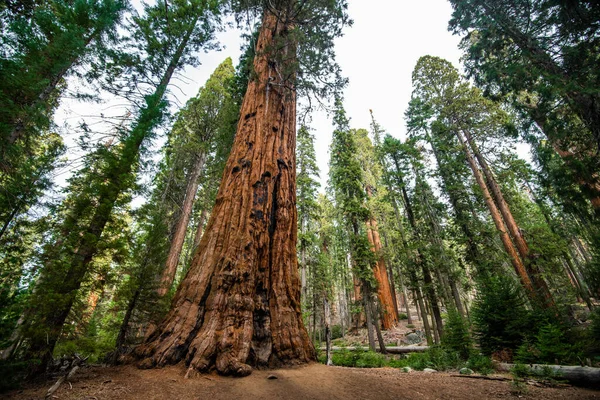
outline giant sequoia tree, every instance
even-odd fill
[[[302,321],[296,251],[297,230],[295,145],[296,103],[297,91],[314,88],[323,95],[340,82],[339,78],[319,88],[319,84],[330,71],[337,72],[332,47],[333,38],[340,34],[342,25],[347,21],[345,1],[281,1],[241,1],[234,4],[239,10],[260,8],[264,14],[256,48],[253,79],[249,81],[242,107],[235,140],[227,163],[214,208],[191,266],[174,297],[171,310],[155,332],[135,352],[144,367],[177,363],[184,360],[189,367],[188,372],[215,369],[218,373],[242,376],[250,374],[253,367],[308,362],[315,358],[314,350]]]

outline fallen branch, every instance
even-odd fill
[[[385,348],[388,353],[395,354],[403,354],[417,352],[425,352],[430,347],[426,346],[395,346],[391,347],[387,347]],[[366,351],[370,349],[364,347],[358,347],[352,346],[346,347],[332,346],[331,349],[333,351],[338,351],[347,350],[349,351],[360,350]],[[325,351],[326,349],[325,347],[321,347],[320,350]],[[375,350],[380,351],[379,348]]]
[[[84,363],[87,358],[82,359],[76,356],[76,358],[71,365],[72,367],[68,373],[60,377],[54,385],[50,387],[45,396],[45,400],[51,398],[54,393],[65,381],[69,382],[75,374],[80,367],[81,364]]]
[[[533,375],[542,375],[549,369],[552,373],[556,374],[559,379],[564,379],[571,382],[590,383],[600,383],[600,368],[576,366],[548,365],[534,364],[525,365]],[[515,364],[499,363],[497,368],[501,371],[511,371]]]

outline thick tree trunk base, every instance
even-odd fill
[[[302,320],[297,259],[296,255],[297,225],[295,173],[295,124],[296,120],[295,93],[279,81],[276,62],[268,62],[264,53],[277,36],[286,36],[288,29],[267,12],[261,28],[254,65],[256,79],[250,82],[242,107],[235,140],[227,163],[214,208],[188,273],[180,285],[165,319],[145,342],[134,351],[142,369],[184,362],[188,367],[188,373],[215,371],[223,375],[246,376],[255,368],[271,368],[307,363],[316,359],[315,351]],[[295,47],[289,44],[287,51],[295,53]]]

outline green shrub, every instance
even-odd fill
[[[480,346],[482,352],[486,355],[490,355],[495,352],[507,349],[514,350],[519,347],[527,336],[535,332],[535,324],[532,324],[531,316],[525,307],[525,302],[520,289],[510,277],[498,276],[480,282],[472,311],[472,317],[475,336]]]
[[[544,324],[539,330],[532,341],[527,341],[520,346],[517,352],[517,361],[525,363],[532,363],[555,364],[577,362],[581,356],[581,352],[576,345],[570,343],[566,334],[566,327],[556,324]]]
[[[401,320],[407,320],[408,318],[407,314],[405,313],[399,313],[398,315],[398,319]]]
[[[331,339],[333,340],[341,338],[343,338],[341,325],[333,325],[331,328]]]
[[[445,348],[458,353],[461,358],[465,360],[468,359],[472,350],[472,344],[470,335],[468,325],[464,318],[454,309],[449,309],[446,323],[444,327],[444,334],[442,338],[442,344]]]
[[[332,361],[334,365],[347,367],[370,368],[378,368],[387,365],[386,358],[382,355],[376,352],[361,350],[355,350],[351,351],[344,349],[340,351],[333,352],[332,357]],[[325,357],[324,355],[318,359],[321,362],[325,363]]]
[[[456,352],[440,346],[431,346],[426,352],[420,353],[409,353],[402,366],[400,367],[408,366],[416,370],[422,370],[426,368],[431,368],[440,371],[444,371],[450,369],[461,369],[465,364],[461,359],[458,353]]]
[[[491,358],[481,354],[472,354],[467,361],[466,366],[474,371],[479,373],[483,375],[487,375],[494,372],[494,366]]]

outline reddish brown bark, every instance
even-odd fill
[[[515,270],[519,278],[529,297],[533,300],[537,298],[535,289],[527,271],[508,233],[505,225],[487,186],[482,174],[477,165],[469,149],[465,140],[459,132],[455,132],[457,137],[461,143],[467,161],[473,173],[477,183],[481,190],[486,204],[497,229],[500,235],[501,240]]]
[[[464,131],[466,138],[484,174],[488,187],[489,187],[508,230],[518,251],[537,293],[542,301],[545,307],[555,307],[554,301],[546,282],[541,275],[534,256],[531,252],[521,230],[517,224],[507,203],[504,198],[502,191],[495,179],[485,159],[481,154],[475,143],[469,133]]]
[[[172,239],[170,249],[160,281],[160,285],[157,291],[160,297],[165,296],[172,286],[175,277],[181,254],[191,214],[199,184],[198,179],[204,167],[206,155],[203,151],[202,153],[198,155],[188,178],[185,197],[183,203],[179,220],[177,223],[175,232]]]
[[[381,255],[373,267],[374,276],[378,284],[377,288],[378,298],[381,304],[382,308],[381,322],[384,330],[388,330],[394,327],[397,323],[397,312],[395,307],[385,262],[385,261]],[[380,237],[377,228],[377,221],[372,217],[366,222],[368,239],[371,245],[371,249],[375,254],[380,253],[382,246]]]
[[[251,373],[252,366],[274,366],[309,362],[315,359],[315,352],[302,320],[296,251],[297,225],[295,174],[295,130],[296,108],[295,93],[280,81],[276,63],[269,61],[265,52],[277,36],[284,38],[290,28],[277,21],[275,16],[266,12],[258,39],[254,68],[257,77],[250,82],[241,109],[241,116],[234,142],[211,216],[189,271],[175,295],[170,311],[155,333],[134,352],[142,359],[141,368],[184,362],[189,366],[188,372],[215,370],[222,374],[243,376]],[[287,60],[295,60],[295,47],[290,45],[278,49]]]
[[[197,249],[199,245],[203,235],[204,227],[206,221],[208,217],[208,211],[204,208],[201,213],[196,232],[194,239],[194,250],[196,250]]]

